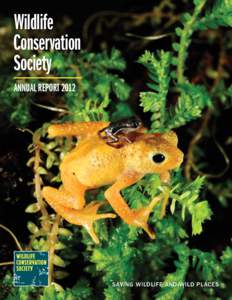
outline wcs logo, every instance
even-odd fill
[[[14,251],[14,277],[13,286],[48,286],[48,251]]]

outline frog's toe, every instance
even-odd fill
[[[146,223],[145,224],[141,224],[140,226],[148,235],[151,239],[155,239],[156,236],[155,233],[150,226]]]
[[[140,227],[143,229],[144,229],[151,239],[154,239],[155,237],[155,233],[147,223],[150,213],[152,212],[154,208],[160,201],[160,197],[155,197],[150,203],[149,205],[140,209],[138,209],[135,211],[134,212],[134,218],[132,224],[133,225]]]
[[[155,233],[152,229],[147,222],[148,221],[144,221],[140,216],[141,215],[137,215],[133,221],[132,225],[134,225],[143,229],[148,235],[151,239],[154,239],[155,237]]]
[[[94,216],[92,220],[85,220],[81,225],[84,227],[91,237],[96,244],[99,244],[99,239],[94,230],[94,226],[93,226],[95,221],[100,219],[109,218],[115,218],[116,216],[116,215],[108,213],[109,214],[101,214]]]
[[[98,209],[105,204],[107,204],[107,202],[105,201],[100,202],[98,201],[94,201],[92,202],[91,202],[84,208],[82,210],[83,215],[90,216],[95,216],[93,217],[97,220],[98,219],[108,218],[112,218],[116,217],[116,215],[112,213],[97,214]]]
[[[99,242],[99,240],[94,230],[93,225],[96,220],[110,218],[115,218],[116,216],[115,214],[111,213],[107,213],[97,214],[97,212],[100,206],[101,206],[106,203],[104,202],[91,202],[91,203],[87,205],[83,210],[82,208],[81,216],[79,216],[78,221],[78,223],[84,227],[87,231],[94,241],[94,242],[98,244]]]
[[[83,226],[87,231],[93,240],[96,244],[100,244],[98,243],[100,242],[98,237],[95,232],[93,227],[93,223],[94,222],[90,223],[83,224]]]

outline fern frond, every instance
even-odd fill
[[[211,100],[209,95],[207,91],[203,86],[195,85],[188,83],[184,83],[179,86],[181,93],[179,97],[177,105],[171,107],[168,120],[166,126],[167,129],[177,128],[184,125],[188,122],[193,120],[201,116],[203,109],[207,106],[211,106]]]
[[[183,25],[183,28],[177,27],[176,30],[176,34],[180,37],[180,41],[178,45],[178,43],[174,43],[173,46],[174,50],[178,52],[176,58],[175,56],[172,60],[173,64],[177,66],[177,81],[179,85],[185,81],[184,73],[184,69],[185,61],[187,57],[187,50],[191,42],[191,37],[193,33],[199,16],[207,1],[205,0],[195,0],[194,2],[195,6],[193,14],[186,13],[182,16],[181,20]]]
[[[228,246],[227,246],[225,250],[223,252],[220,258],[223,265],[230,267],[232,266],[232,248]]]
[[[217,27],[222,26],[231,27],[232,25],[232,2],[227,0],[218,0],[220,1],[215,1],[215,3],[212,9],[211,10],[206,12],[205,16],[200,19],[195,25],[195,29],[199,30],[216,29]]]
[[[160,51],[156,57],[152,52],[146,51],[139,59],[139,63],[143,64],[148,70],[149,77],[153,82],[147,84],[152,91],[140,93],[140,97],[141,105],[146,113],[149,111],[152,113],[151,120],[152,122],[151,127],[153,132],[158,131],[163,131],[165,128],[166,106],[166,101],[169,85],[170,80],[169,71],[171,56],[169,52]]]
[[[184,284],[185,278],[189,268],[189,253],[190,255],[189,249],[186,245],[182,244],[179,244],[174,248],[178,256],[178,261],[175,261],[176,271],[173,273],[168,274],[165,278],[163,282],[163,285],[160,291],[155,295],[155,299],[158,300],[167,300],[180,299],[182,294],[184,290]]]
[[[182,207],[182,211],[181,213],[183,221],[185,219],[186,209],[192,218],[192,235],[200,234],[202,231],[202,224],[207,220],[211,219],[212,212],[207,201],[206,200],[200,201],[199,200],[200,191],[204,181],[204,177],[197,177],[193,182],[185,184],[183,183],[174,185],[171,192],[172,202],[171,207],[171,211],[174,212],[176,203],[177,201]]]
[[[193,268],[195,268],[197,273],[199,273],[201,278],[204,280],[211,281],[218,280],[219,277],[223,270],[220,261],[219,261],[214,253],[204,252],[198,249],[192,249],[191,251]]]
[[[119,282],[132,281],[134,276],[134,261],[137,255],[139,250],[132,246],[134,239],[129,237],[129,229],[126,224],[122,224],[115,229],[111,237],[107,246],[100,248],[96,246],[92,254],[91,261],[95,263],[97,271],[103,271],[103,275],[102,279],[106,287],[104,292],[108,299],[124,299],[119,296],[123,293],[126,297],[130,291],[129,287],[113,288],[112,282]]]

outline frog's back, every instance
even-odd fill
[[[78,144],[74,151],[75,152],[74,171],[79,181],[84,184],[91,187],[96,187],[113,183],[123,170],[124,169],[122,156],[124,154],[118,149],[115,148],[108,145],[101,139],[97,136],[92,136],[92,137],[82,141]]]

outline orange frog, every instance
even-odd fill
[[[42,192],[45,199],[52,208],[66,220],[72,224],[84,226],[94,241],[99,244],[99,240],[93,228],[93,223],[97,220],[107,218],[113,218],[117,215],[110,213],[97,214],[98,209],[105,202],[92,202],[86,206],[85,201],[85,190],[94,189],[107,185],[111,185],[105,192],[105,197],[108,201],[114,210],[127,224],[136,226],[144,229],[151,238],[155,237],[154,233],[147,223],[148,217],[159,200],[159,197],[154,198],[148,206],[136,210],[130,209],[120,193],[121,190],[134,184],[144,176],[149,173],[155,173],[159,174],[162,181],[169,181],[169,171],[179,166],[182,162],[183,158],[183,154],[177,147],[178,140],[176,135],[173,131],[162,134],[152,134],[144,132],[144,128],[140,128],[136,131],[127,134],[131,143],[126,143],[119,148],[112,147],[105,142],[99,135],[99,131],[108,126],[109,122],[82,122],[78,123],[71,123],[51,125],[48,129],[49,137],[68,136],[77,136],[78,140],[77,146],[65,156],[60,166],[61,179],[63,184],[59,189],[51,187],[44,187]]]

